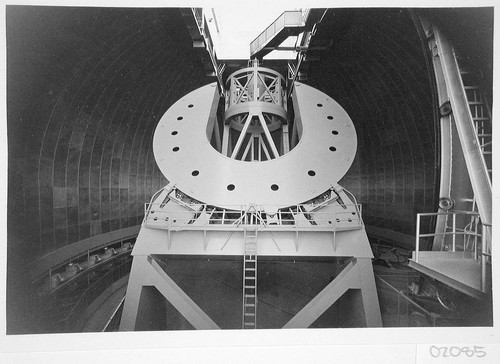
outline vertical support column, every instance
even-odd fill
[[[365,315],[366,323],[367,327],[382,327],[382,321],[380,309],[376,287],[371,259],[365,258],[358,258],[357,261],[358,271],[362,296]]]
[[[283,155],[289,152],[290,149],[289,140],[288,124],[283,124],[282,127],[282,149]]]
[[[229,146],[230,140],[230,129],[231,129],[229,124],[225,124],[224,127],[223,133],[222,150],[222,154],[226,156],[229,156],[230,150]]]
[[[146,273],[143,268],[146,261],[146,257],[140,257],[136,256],[133,259],[127,291],[119,330],[122,331],[134,331],[136,326],[137,316],[139,306],[141,298],[141,292],[143,284],[142,279]]]

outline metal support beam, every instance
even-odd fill
[[[214,132],[215,134],[215,145],[217,150],[221,152],[222,144],[220,133],[220,129],[218,121],[216,120],[214,124],[213,134]]]
[[[274,154],[274,158],[278,158],[279,157],[279,153],[275,145],[271,135],[268,127],[267,126],[266,122],[262,114],[259,114],[258,116],[260,121],[266,137],[271,148],[272,153]]]
[[[267,160],[270,160],[271,158],[269,152],[261,135],[259,135],[259,141],[266,156]]]
[[[229,124],[224,124],[223,134],[222,147],[222,154],[226,156],[229,156],[229,149],[230,135],[230,131],[231,129]]]
[[[252,120],[252,116],[250,113],[247,117],[247,120],[246,120],[240,135],[235,146],[231,155],[231,158],[234,159],[238,153],[244,140],[251,121]]]
[[[191,299],[164,271],[152,257],[148,257],[148,261],[153,269],[158,275],[160,279],[156,279],[155,286],[170,303],[192,324],[195,329],[220,329],[202,309],[193,301]]]
[[[282,129],[282,147],[283,155],[289,152],[290,148],[289,143],[289,139],[288,124],[283,124]]]
[[[285,325],[283,328],[307,328],[315,321],[350,288],[360,288],[359,280],[357,275],[356,260],[349,262],[342,272],[331,282],[316,296]]]
[[[438,29],[434,28],[434,33],[442,66],[448,94],[449,96],[455,122],[466,163],[481,219],[485,224],[491,224],[492,208],[492,189],[486,165],[481,151],[480,144],[475,129],[474,124],[463,85],[458,64],[452,46]]]

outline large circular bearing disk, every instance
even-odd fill
[[[218,89],[215,83],[202,87],[190,93],[175,103],[161,118],[154,134],[153,147],[155,158],[160,169],[170,183],[191,197],[204,203],[229,209],[240,209],[252,203],[271,213],[280,208],[303,203],[316,197],[338,183],[350,167],[355,156],[357,145],[356,131],[350,117],[340,105],[323,92],[304,84],[295,83],[295,91],[296,103],[294,103],[295,118],[301,137],[299,142],[290,152],[276,159],[251,162],[232,159],[221,154],[211,146],[207,137],[207,125],[217,107]]]

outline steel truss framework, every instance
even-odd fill
[[[255,59],[251,67],[240,70],[229,76],[226,88],[226,106],[221,149],[219,150],[222,154],[231,158],[246,161],[261,161],[273,159],[285,154],[290,150],[290,145],[287,118],[287,99],[284,78],[279,74],[271,70],[259,67]],[[215,135],[220,127],[216,126]]]
[[[287,98],[284,77],[272,70],[261,68],[256,60],[246,68],[230,75],[226,89],[224,117],[218,118],[219,95],[215,83],[199,88],[178,101],[167,111],[158,124],[153,141],[153,148],[158,165],[170,184],[156,193],[145,207],[145,217],[132,254],[134,258],[120,329],[125,330],[155,329],[145,324],[156,321],[151,316],[164,317],[165,313],[154,309],[166,299],[197,329],[215,329],[219,326],[156,265],[154,257],[167,255],[202,256],[240,256],[243,263],[241,326],[244,330],[259,328],[258,269],[259,257],[282,259],[330,257],[351,259],[352,263],[289,322],[286,327],[307,327],[349,290],[356,290],[352,304],[352,312],[363,312],[364,326],[382,326],[380,312],[371,263],[373,257],[361,216],[361,207],[350,193],[337,184],[352,164],[356,151],[357,140],[354,125],[345,110],[327,95],[309,86],[296,83],[291,98]],[[293,120],[289,120],[287,104],[293,102]],[[288,133],[289,121],[292,131]]]
[[[258,328],[257,256],[289,258],[308,256],[352,257],[351,261],[340,274],[290,320],[283,328],[307,328],[345,293],[350,289],[360,290],[362,299],[362,309],[365,314],[366,326],[373,327],[381,326],[381,318],[371,265],[372,254],[362,221],[360,206],[343,190],[331,190],[306,203],[281,209],[274,215],[267,214],[263,208],[253,205],[241,209],[227,210],[200,203],[175,188],[168,186],[157,193],[146,207],[146,216],[133,253],[134,259],[120,330],[135,330],[142,327],[148,315],[147,308],[154,304],[152,297],[142,292],[152,286],[186,318],[195,329],[219,329],[218,325],[184,292],[173,281],[154,259],[156,255],[181,255],[204,256],[219,255],[244,256],[245,269],[255,271],[249,275],[244,275],[243,286],[242,328]]]

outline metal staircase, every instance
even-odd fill
[[[246,225],[244,231],[244,246],[245,250],[244,254],[243,277],[243,299],[242,322],[242,329],[256,329],[257,307],[257,245],[258,225]]]
[[[475,127],[476,133],[478,137],[480,147],[487,169],[490,180],[492,180],[492,125],[491,110],[486,99],[485,94],[479,85],[479,76],[477,73],[471,72],[465,69],[461,69],[461,76],[467,100]]]

